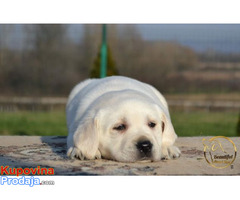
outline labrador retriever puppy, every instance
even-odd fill
[[[147,84],[130,78],[119,76],[113,76],[101,79],[89,79],[76,85],[69,96],[66,109],[67,117],[67,124],[69,133],[67,140],[67,155],[71,158],[78,158],[82,160],[87,159],[97,159],[102,158],[109,159],[121,162],[134,162],[143,160],[154,161],[158,161],[162,159],[168,159],[180,157],[180,150],[174,144],[177,137],[171,121],[167,103],[164,97],[153,87]]]

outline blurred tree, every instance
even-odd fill
[[[100,62],[98,43],[101,44],[101,25],[92,25],[80,25],[83,34],[75,33],[75,39],[71,38],[69,33],[71,25],[19,25],[24,27],[23,33],[15,25],[0,25],[0,90],[2,95],[39,95],[43,96],[48,95],[62,95],[66,96],[75,84],[87,78],[93,73],[92,77],[99,77],[98,67]],[[234,92],[239,91],[240,85],[240,81],[238,73],[240,60],[240,54],[230,54],[211,52],[200,53],[178,43],[173,41],[154,41],[144,40],[141,35],[136,25],[108,25],[108,41],[111,46],[109,53],[111,57],[114,57],[114,62],[108,60],[108,64],[110,68],[109,74],[118,74],[135,78],[153,85],[163,92],[209,92],[213,91],[230,92]],[[24,44],[21,48],[17,47],[21,42],[13,45],[12,37],[17,37],[23,34]],[[109,62],[117,63],[117,67],[111,68],[113,64],[109,64]],[[215,72],[219,73],[219,79],[217,73],[215,77]],[[80,38],[76,41],[76,37]]]
[[[101,41],[101,26],[99,25],[90,25],[88,24],[83,26],[83,36],[81,40],[80,48],[79,49],[80,53],[79,56],[81,57],[81,61],[80,68],[81,72],[83,72],[87,73],[88,76],[89,74],[90,69],[91,70],[95,55],[97,54],[98,49],[98,45]]]
[[[6,85],[7,80],[5,76],[5,73],[6,75],[8,69],[7,69],[9,53],[8,44],[10,34],[11,36],[12,27],[11,25],[1,24],[0,27],[0,90],[3,91],[4,89],[5,83]]]
[[[112,57],[112,53],[108,45],[107,62],[107,76],[119,75],[117,74],[119,74],[117,69],[115,65],[115,63]],[[90,73],[90,77],[93,78],[99,78],[100,76],[100,70],[101,60],[100,49],[99,47],[99,51],[96,58],[95,58],[93,67]]]
[[[41,93],[49,93],[54,94],[57,89],[59,93],[66,89],[66,83],[63,81],[66,80],[66,75],[69,69],[70,64],[68,63],[69,59],[67,41],[68,43],[67,34],[67,25],[48,25],[42,24],[40,25],[35,25],[33,31],[34,36],[33,39],[33,57],[35,61],[33,68],[35,69],[32,74],[35,74],[35,82],[36,86]]]
[[[61,46],[65,41],[66,37],[66,26],[64,25],[48,25],[42,24],[44,25],[36,25],[35,30],[35,49],[39,50],[44,49],[44,51],[49,51],[58,50],[57,48]],[[46,46],[48,47],[46,50]]]
[[[13,27],[12,25],[2,24],[0,26],[0,53],[1,51],[0,58],[0,67],[2,64],[2,66],[4,65],[6,61],[5,57],[9,48],[9,41],[10,43],[9,37],[10,37],[12,33]]]
[[[131,77],[139,79],[143,81],[145,81],[143,77],[144,76],[141,72],[141,65],[142,61],[141,58],[144,57],[145,41],[143,40],[139,31],[135,25],[118,25],[118,27],[110,27],[109,36],[110,41],[113,48],[115,57],[118,64],[119,73],[122,75]],[[114,33],[114,29],[116,30],[115,33],[117,33],[117,40],[113,43],[111,39],[114,38],[110,35]]]
[[[82,55],[83,49],[81,45],[70,39],[68,32],[69,25],[49,25],[41,24],[39,25],[25,25],[25,33],[27,34],[28,42],[27,60],[21,68],[27,68],[29,71],[25,74],[28,85],[23,88],[29,88],[27,89],[33,93],[30,94],[45,95],[67,95],[73,86],[82,80],[88,78],[88,70],[83,69],[82,61],[84,58]]]

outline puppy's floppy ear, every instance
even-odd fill
[[[97,113],[94,117],[89,116],[84,118],[74,134],[73,139],[73,143],[74,147],[70,148],[68,151],[68,155],[71,157],[77,157],[81,159],[81,160],[86,159],[90,159],[101,158],[101,155],[98,149],[99,145],[99,136],[101,133],[101,129],[99,125],[100,123],[100,113]]]
[[[170,119],[170,117],[166,116],[163,112],[162,117],[162,143],[167,146],[169,146],[173,145],[175,141],[177,138],[177,136],[174,129]]]

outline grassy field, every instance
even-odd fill
[[[173,124],[178,135],[179,136],[225,136],[229,137],[233,136],[237,136],[237,131],[238,113],[236,112],[207,112],[200,111],[196,112],[192,112],[188,113],[180,112],[173,112],[171,113],[172,119]]]
[[[202,111],[186,113],[178,111],[176,112],[171,112],[172,121],[178,136],[221,136],[219,135],[228,136],[237,136],[236,129],[238,117],[238,112],[204,112]],[[0,135],[39,135],[43,136],[50,135],[67,135],[67,131],[65,119],[65,115],[64,111],[58,111],[54,112],[28,112],[0,113]]]
[[[8,112],[4,113],[0,113],[0,135],[39,135],[43,136],[50,135],[67,135],[67,131],[65,119],[65,112],[63,111],[58,111],[56,112],[13,112],[15,113]]]

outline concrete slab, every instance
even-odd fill
[[[209,165],[204,156],[204,146],[202,142],[203,137],[182,137],[177,139],[177,145],[180,149],[182,153],[181,157],[175,160],[164,160],[157,162],[148,162],[122,163],[103,159],[97,160],[88,160],[84,161],[76,160],[72,160],[66,157],[66,137],[57,136],[49,136],[45,137],[35,136],[0,136],[0,169],[8,166],[8,168],[37,168],[39,166],[42,168],[54,168],[54,175],[240,175],[240,159],[238,153],[234,162],[228,167],[223,169],[219,169]],[[240,149],[240,139],[236,137],[230,138],[234,143],[237,149]],[[222,144],[227,152],[233,152],[232,144],[228,145]],[[2,169],[3,174],[0,170],[0,175],[6,175]],[[205,137],[208,141],[211,137]]]

